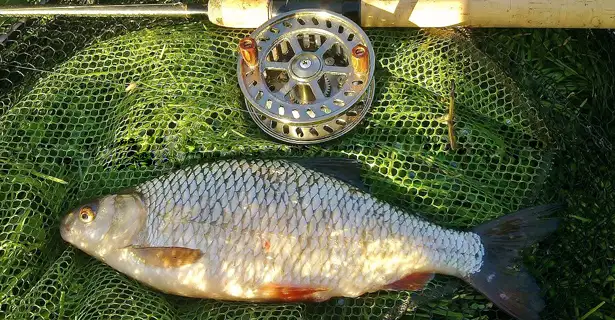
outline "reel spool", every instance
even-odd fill
[[[244,95],[249,113],[258,126],[268,134],[281,141],[297,144],[315,144],[338,138],[352,129],[364,118],[371,104],[374,94],[375,55],[368,37],[360,27],[346,17],[323,10],[297,10],[273,18],[257,29],[248,37],[241,40],[239,44],[238,74],[239,84]]]

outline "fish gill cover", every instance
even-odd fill
[[[0,31],[16,29],[0,45],[0,319],[122,319],[288,319],[385,318],[508,319],[507,315],[467,285],[447,277],[439,277],[422,292],[378,292],[355,299],[344,298],[316,304],[257,304],[191,299],[166,295],[149,289],[62,242],[57,225],[67,210],[85,199],[105,195],[189,165],[213,159],[246,157],[257,158],[336,156],[358,159],[363,165],[363,179],[376,197],[405,208],[422,212],[425,218],[449,228],[469,228],[524,207],[559,200],[569,203],[560,232],[526,254],[525,260],[545,292],[547,319],[578,317],[605,319],[615,314],[613,231],[613,174],[615,132],[606,130],[613,125],[613,34],[601,31],[527,30],[367,30],[377,55],[376,92],[371,111],[359,126],[340,139],[317,146],[295,147],[272,141],[249,119],[236,79],[236,44],[249,30],[223,29],[200,21],[151,19],[56,19],[3,22]],[[455,85],[455,149],[450,149],[447,118],[453,81]]]

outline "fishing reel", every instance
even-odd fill
[[[352,129],[363,119],[372,103],[374,92],[375,55],[369,39],[361,28],[346,17],[324,10],[296,10],[273,18],[239,42],[238,76],[239,84],[245,98],[247,108],[251,117],[262,130],[276,139],[293,144],[315,144],[338,138]]]

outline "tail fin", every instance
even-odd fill
[[[522,268],[513,271],[515,260],[519,254],[519,250],[540,241],[556,230],[559,220],[549,216],[563,206],[556,204],[550,204],[526,209],[510,214],[476,227],[473,231],[479,235],[485,250],[482,267],[479,272],[470,275],[465,280],[475,288],[481,292],[500,308],[518,319],[529,320],[539,319],[539,314],[545,306],[540,294],[540,289],[531,275]]]

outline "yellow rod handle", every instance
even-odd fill
[[[615,0],[362,0],[361,7],[361,26],[366,27],[443,27],[453,26],[499,28],[615,28]]]
[[[264,23],[270,18],[269,5],[271,0],[209,0],[208,7],[209,20],[213,23],[221,26],[233,28],[257,28]]]

